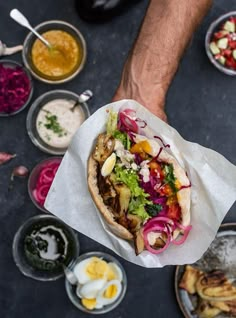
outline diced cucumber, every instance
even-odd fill
[[[223,29],[233,33],[234,31],[235,33],[235,23],[230,21],[226,21],[223,28],[225,28]]]
[[[226,49],[228,45],[228,38],[222,38],[218,40],[217,43],[218,48],[222,49]]]
[[[220,56],[218,60],[222,65],[224,65],[226,61],[226,58],[224,56]]]
[[[209,48],[210,46],[210,49],[213,55],[219,54],[220,53],[220,49],[218,47],[215,42],[211,42]]]

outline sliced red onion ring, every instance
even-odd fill
[[[41,176],[44,178],[42,178],[45,182],[46,183],[51,183],[53,181],[55,174],[54,175],[54,170],[51,168],[45,167],[47,168],[43,168],[41,172]]]
[[[168,231],[164,233],[167,234],[167,239],[166,243],[164,247],[159,249],[155,249],[151,247],[148,241],[147,234],[149,233],[143,233],[144,241],[146,249],[150,252],[154,254],[159,254],[165,251],[168,247],[170,245],[171,237],[170,233]],[[160,233],[162,233],[161,231]]]
[[[37,190],[37,196],[40,201],[45,201],[45,200],[50,188],[50,185],[46,185],[48,184],[40,186]]]
[[[138,131],[138,126],[135,120],[128,116],[123,112],[120,112],[119,114],[119,118],[121,123],[124,127],[126,129],[129,131],[131,131],[137,133]]]
[[[179,240],[174,239],[170,242],[173,243],[175,245],[180,245],[184,243],[187,238],[189,233],[192,228],[192,226],[190,225],[186,227],[185,226],[184,235],[183,233],[182,238],[178,239]]]
[[[38,204],[42,206],[43,206],[52,183],[58,168],[59,168],[60,163],[59,162],[55,162],[49,164],[43,168],[42,169],[39,174],[35,189],[32,192],[33,196]]]

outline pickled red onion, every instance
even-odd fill
[[[125,113],[124,112],[120,112],[119,115],[119,125],[121,129],[124,128],[126,132],[127,131],[131,131],[137,133],[138,131],[138,126],[135,120],[133,119]]]
[[[181,239],[178,240],[174,239],[170,242],[173,243],[175,245],[180,245],[184,243],[189,233],[192,228],[192,226],[190,225],[186,227],[185,226],[184,234],[183,234]]]
[[[42,185],[37,188],[37,195],[39,200],[41,201],[45,201],[47,195],[50,188],[50,185],[45,184],[47,185]]]
[[[41,206],[43,206],[50,188],[60,164],[60,162],[56,162],[54,163],[50,163],[43,167],[39,173],[35,188],[32,192],[32,194],[36,202]]]
[[[52,182],[55,175],[53,170],[49,167],[45,167],[47,168],[43,168],[43,170],[41,172],[42,181],[40,182],[45,183],[50,183]]]
[[[179,223],[174,221],[167,217],[157,216],[147,221],[145,225],[144,226],[143,233],[144,241],[146,249],[150,251],[151,253],[158,254],[162,252],[172,243],[175,245],[180,245],[184,243],[192,227],[191,225],[185,226]],[[152,232],[159,232],[160,234],[164,233],[167,234],[167,239],[166,243],[164,247],[160,249],[155,249],[150,246],[147,235]],[[182,236],[179,240],[173,239],[172,235],[176,229],[180,229],[184,232]]]
[[[144,241],[146,249],[150,252],[154,254],[159,254],[163,252],[167,249],[170,244],[171,240],[171,233],[170,235],[169,231],[164,232],[167,234],[167,241],[165,243],[164,247],[163,247],[159,249],[155,249],[150,246],[147,236],[149,232],[143,232]],[[162,233],[161,231],[160,233]]]

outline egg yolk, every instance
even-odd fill
[[[86,273],[92,280],[97,279],[103,278],[104,276],[108,271],[108,264],[104,261],[98,258],[94,257],[91,261],[87,266],[86,269]]]
[[[107,279],[108,281],[112,280],[117,279],[116,275],[110,266],[108,266]]]
[[[81,301],[84,307],[90,310],[94,309],[96,305],[96,299],[89,299],[83,298]]]
[[[131,153],[139,153],[146,152],[147,154],[151,154],[150,153],[152,149],[148,141],[144,140],[145,141],[141,141],[136,144],[133,145],[130,150]]]
[[[115,297],[115,296],[117,293],[117,286],[115,285],[109,285],[107,289],[105,291],[103,295],[104,298],[110,298],[108,299]]]

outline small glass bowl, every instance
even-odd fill
[[[82,71],[86,61],[87,53],[86,43],[84,38],[80,31],[72,25],[64,21],[56,20],[51,20],[42,23],[33,28],[39,33],[42,34],[48,31],[54,30],[58,30],[66,32],[70,34],[74,38],[78,45],[80,49],[81,55],[79,61],[73,70],[68,74],[64,76],[56,77],[51,77],[46,75],[42,73],[34,66],[31,53],[33,44],[37,38],[32,32],[28,34],[23,44],[22,56],[24,64],[35,78],[43,82],[50,84],[59,84],[67,82],[71,80]]]
[[[220,31],[220,29],[223,23],[227,21],[230,17],[236,17],[236,11],[232,11],[230,12],[220,16],[219,18],[212,22],[206,34],[205,41],[205,49],[208,57],[212,64],[219,70],[225,74],[229,75],[234,76],[236,75],[236,70],[231,69],[225,66],[219,62],[214,58],[214,56],[210,50],[210,43],[215,32]]]
[[[13,257],[16,264],[20,271],[26,276],[32,278],[36,280],[45,281],[52,281],[64,276],[64,270],[73,259],[78,257],[80,249],[79,241],[76,233],[68,226],[63,222],[54,216],[46,215],[39,215],[30,218],[24,223],[20,226],[14,237],[12,249],[13,249]],[[26,241],[25,240],[27,236],[30,236],[33,230],[38,231],[44,226],[44,236],[37,236],[36,241],[41,238],[45,241],[48,242],[45,237],[49,232],[45,232],[45,228],[49,226],[51,227],[51,231],[57,229],[55,233],[63,234],[62,238],[68,240],[66,259],[60,265],[56,265],[54,269],[50,268],[47,262],[47,269],[40,269],[35,266],[31,262],[36,262],[35,259],[30,262],[29,259],[26,255],[25,248]],[[49,234],[51,238],[55,240],[55,236],[50,235],[52,232]]]
[[[26,68],[23,67],[23,65],[15,61],[11,60],[6,60],[6,59],[4,60],[0,60],[0,64],[6,67],[14,69],[17,68],[21,68],[24,72],[28,78],[30,82],[30,87],[31,87],[28,98],[27,99],[25,103],[17,110],[13,112],[9,113],[0,112],[0,117],[7,117],[15,115],[19,113],[25,109],[28,106],[33,94],[33,83],[32,78],[29,72]]]
[[[120,262],[114,257],[109,254],[102,252],[89,252],[79,256],[77,259],[73,260],[71,264],[70,263],[68,267],[71,271],[75,266],[75,265],[84,260],[91,257],[96,257],[104,259],[106,261],[110,262],[114,262],[121,270],[123,277],[122,286],[122,290],[120,295],[115,302],[108,305],[105,305],[103,308],[90,310],[86,309],[82,304],[80,299],[76,294],[76,285],[72,285],[68,280],[66,277],[65,281],[65,285],[66,291],[68,296],[71,301],[77,308],[86,313],[93,314],[104,314],[114,309],[120,304],[124,297],[127,289],[127,277],[124,269]]]
[[[52,157],[43,160],[36,165],[32,170],[29,176],[28,181],[28,192],[31,199],[34,205],[40,210],[47,213],[50,211],[47,211],[45,207],[40,205],[36,200],[33,194],[33,190],[35,189],[36,185],[39,175],[40,171],[50,163],[59,163],[62,161],[62,157]]]
[[[76,102],[78,101],[79,96],[71,91],[61,90],[54,90],[46,93],[37,98],[33,103],[29,109],[26,121],[26,126],[28,134],[31,140],[38,148],[44,152],[54,155],[62,155],[66,152],[67,148],[59,148],[53,147],[45,143],[40,137],[36,128],[36,122],[38,114],[42,107],[47,103],[53,100],[58,99],[65,99],[72,100]],[[81,103],[80,106],[84,114],[85,120],[90,116],[90,112],[87,103]]]

